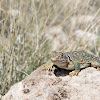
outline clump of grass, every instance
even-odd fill
[[[9,89],[13,84],[23,79],[28,75],[34,70],[41,65],[47,62],[49,56],[50,48],[50,42],[46,37],[45,39],[44,34],[46,27],[46,22],[45,24],[46,17],[44,18],[40,18],[40,15],[37,13],[39,13],[37,9],[34,1],[33,0],[31,5],[31,1],[26,1],[27,3],[28,4],[24,3],[24,0],[22,2],[17,0],[12,1],[12,2],[4,0],[5,1],[0,1],[2,5],[1,4],[0,8],[3,8],[0,11],[0,20],[3,20],[1,21],[0,30],[1,34],[0,52],[1,59],[0,60],[0,94],[4,95]],[[4,3],[6,6],[3,7]],[[14,12],[14,16],[13,14]]]

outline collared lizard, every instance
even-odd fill
[[[95,67],[100,68],[100,61],[99,57],[97,57],[91,54],[84,51],[80,51],[66,52],[65,53],[53,51],[50,56],[51,56],[51,62],[53,62],[49,65],[47,65],[42,69],[48,69],[48,70],[52,69],[52,66],[55,65],[60,68],[62,68],[68,70],[74,70],[68,74],[72,76],[74,75],[77,75],[79,73],[80,69],[85,68],[91,66]]]

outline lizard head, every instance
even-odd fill
[[[50,57],[51,55],[51,60],[53,63],[54,64],[58,66],[61,66],[66,65],[66,58],[64,54],[65,53],[60,52],[52,51]]]

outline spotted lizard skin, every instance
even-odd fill
[[[77,75],[79,72],[81,68],[85,68],[90,66],[95,67],[99,67],[100,69],[100,61],[99,57],[97,57],[91,54],[84,51],[80,51],[66,52],[65,53],[53,51],[51,54],[51,59],[52,63],[51,66],[54,65],[59,66],[57,67],[62,68],[68,70],[75,70],[71,72],[70,71],[70,75]],[[48,65],[47,67],[49,67]]]

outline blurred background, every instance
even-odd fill
[[[20,81],[29,75],[35,69],[43,64],[47,63],[50,57],[49,56],[50,52],[55,50],[64,52],[76,50],[83,50],[91,52],[96,55],[100,57],[100,0],[0,0],[0,95],[4,95],[10,88],[13,84]]]

